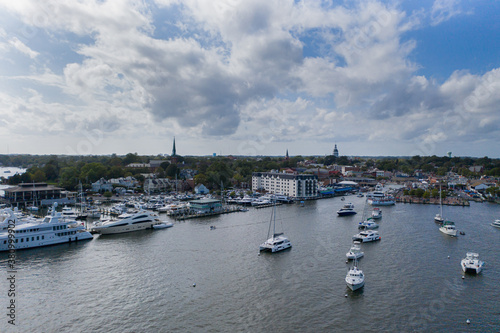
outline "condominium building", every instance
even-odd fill
[[[315,198],[318,194],[318,178],[316,175],[294,174],[271,172],[254,172],[252,175],[252,191],[264,190],[268,193],[280,194],[299,199]]]

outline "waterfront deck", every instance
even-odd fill
[[[400,203],[419,204],[424,204],[439,205],[440,203],[439,198],[427,198],[427,199],[411,196],[403,196],[399,197],[396,197],[396,202]],[[470,206],[470,202],[466,199],[453,197],[454,198],[445,198],[442,203],[442,205],[455,206]]]

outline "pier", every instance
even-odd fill
[[[396,197],[396,202],[400,203],[417,204],[423,204],[440,205],[439,198],[426,198],[426,199],[419,197],[405,196],[400,197]],[[470,206],[470,202],[462,198],[458,198],[452,197],[454,198],[445,198],[442,203],[442,205],[453,206]]]
[[[189,219],[206,217],[219,215],[237,212],[239,212],[242,210],[238,207],[234,207],[230,206],[231,207],[226,207],[218,211],[209,212],[203,213],[196,213],[194,214],[190,212],[189,213],[185,213],[173,214],[169,216],[173,218],[176,220],[185,220]]]

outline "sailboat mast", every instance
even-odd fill
[[[441,182],[440,185],[440,195],[439,193],[440,197],[440,211],[441,217],[443,216],[442,207],[442,201],[441,186]]]

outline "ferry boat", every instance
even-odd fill
[[[83,225],[73,220],[64,220],[60,213],[56,212],[55,208],[58,204],[54,204],[52,209],[47,216],[40,220],[35,220],[19,221],[13,211],[9,209],[6,212],[10,215],[2,221],[1,225],[15,225],[13,242],[9,243],[9,229],[3,229],[0,235],[0,251],[6,251],[10,250],[9,245],[13,244],[15,250],[25,249],[45,246],[79,241],[92,239],[94,237],[86,230]]]
[[[127,213],[119,215],[116,219],[112,219],[95,222],[93,227],[91,227],[91,232],[96,233],[103,234],[114,234],[130,232],[147,229],[148,228],[153,228],[153,225],[163,223],[156,214],[141,210],[136,213]]]

